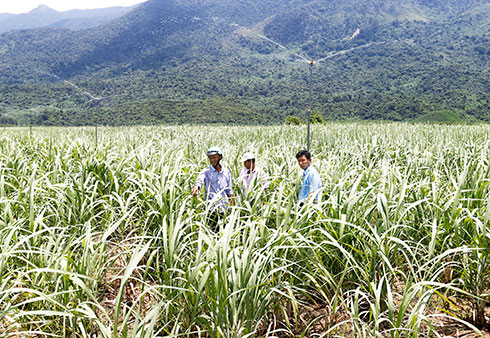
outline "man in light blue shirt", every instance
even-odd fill
[[[321,195],[321,191],[322,185],[320,176],[318,172],[311,164],[311,153],[307,150],[301,150],[296,156],[299,166],[304,170],[303,175],[303,180],[299,197],[299,202],[301,206],[306,202],[307,198],[311,195],[315,202],[319,202],[319,196]]]
[[[232,190],[232,184],[231,175],[228,169],[224,168],[220,163],[223,156],[220,148],[216,147],[212,147],[206,152],[211,165],[201,171],[196,181],[196,183],[192,191],[193,196],[197,196],[200,189],[204,186],[205,188],[205,198],[207,202],[209,211],[208,218],[210,225],[213,230],[217,230],[216,225],[228,208],[228,204],[233,205]]]

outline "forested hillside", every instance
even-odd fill
[[[264,0],[149,0],[126,15],[102,26],[76,32],[65,29],[43,29],[10,32],[0,35],[0,117],[4,123],[24,123],[77,125],[92,124],[96,114],[101,123],[114,125],[127,124],[184,123],[282,123],[287,116],[305,117],[307,104],[309,60],[327,59],[313,65],[312,110],[326,119],[440,120],[490,120],[490,2],[480,0],[457,1],[449,0],[335,0],[329,1],[289,0],[280,1]],[[102,99],[93,100],[85,92]]]

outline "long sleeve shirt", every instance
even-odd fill
[[[322,185],[320,176],[317,170],[311,165],[303,172],[303,180],[299,197],[299,202],[305,202],[309,195],[311,194],[315,200],[315,202],[318,202],[319,196],[321,191]]]
[[[256,167],[250,174],[250,169],[244,168],[243,168],[239,176],[239,183],[247,190],[254,186],[255,182],[255,181],[260,180],[264,189],[266,189],[270,186],[270,182],[269,182],[265,173],[261,170]]]
[[[219,173],[212,165],[200,171],[196,183],[200,190],[205,185],[205,194],[209,209],[212,211],[224,212],[228,207],[228,196],[233,194],[232,187],[231,174],[226,168],[222,167]]]

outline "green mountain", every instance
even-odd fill
[[[306,118],[310,67],[312,71],[312,110],[327,119],[443,120],[445,115],[451,120],[488,121],[490,117],[489,81],[490,77],[490,2],[479,0],[456,1],[452,0],[262,0],[149,0],[124,16],[99,27],[78,31],[55,28],[7,32],[0,37],[0,122],[27,123],[83,125],[93,123],[95,114],[103,124],[204,123],[281,123],[290,115]],[[321,60],[311,66],[306,60]]]

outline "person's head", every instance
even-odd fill
[[[255,156],[253,153],[249,152],[248,152],[243,155],[241,160],[244,165],[246,169],[250,170],[251,168],[253,171],[255,164]]]
[[[220,161],[222,158],[222,152],[220,148],[218,147],[212,146],[214,147],[209,148],[206,154],[207,155],[211,165],[214,167],[218,166]]]
[[[304,170],[305,170],[310,166],[311,162],[311,155],[309,151],[307,150],[301,150],[296,154],[297,162],[298,160],[298,165]]]

